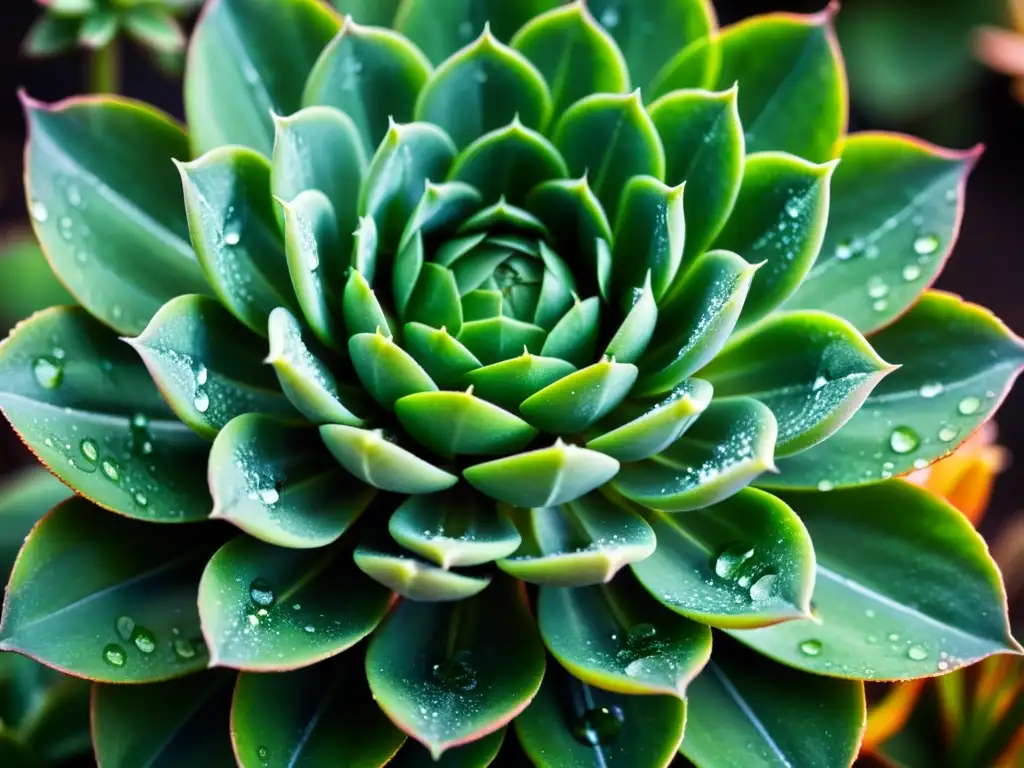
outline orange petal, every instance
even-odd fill
[[[884,698],[869,710],[867,726],[863,742],[863,750],[872,752],[902,729],[911,715],[925,683],[925,678],[892,685]]]

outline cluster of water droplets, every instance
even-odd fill
[[[137,623],[131,616],[123,615],[115,620],[114,629],[120,642],[110,642],[103,648],[102,655],[104,660],[108,665],[120,668],[129,664],[129,649],[134,648],[144,657],[151,657],[160,650],[160,643],[155,632]],[[203,646],[183,635],[179,629],[172,627],[171,634],[166,643],[167,651],[172,659],[177,662],[187,662],[195,658],[202,651]]]
[[[712,559],[711,566],[714,573],[718,578],[731,583],[740,589],[745,591],[753,603],[763,603],[774,597],[778,578],[777,572],[774,566],[761,557],[756,548],[743,544],[734,543],[724,548]],[[733,599],[739,604],[744,600],[738,593]]]

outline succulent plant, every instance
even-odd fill
[[[858,750],[864,719],[864,681],[930,677],[1018,647],[1009,632],[1002,581],[979,536],[954,508],[898,478],[947,455],[989,418],[1024,362],[1023,344],[986,311],[929,287],[953,246],[974,151],[952,153],[895,134],[846,135],[845,77],[827,12],[766,15],[718,31],[711,6],[697,0],[341,3],[346,19],[313,0],[213,0],[202,13],[184,78],[189,132],[144,104],[103,98],[28,105],[27,193],[36,231],[53,268],[81,305],[42,311],[20,325],[0,348],[0,407],[41,461],[80,494],[51,511],[29,535],[11,576],[0,633],[2,647],[95,682],[92,731],[102,765],[329,765],[510,764],[519,748],[537,766],[667,766],[680,750],[695,765],[849,765]]]

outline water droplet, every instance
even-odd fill
[[[186,638],[180,637],[174,639],[172,646],[175,654],[179,659],[186,660],[196,657],[196,649],[193,643]]]
[[[469,40],[473,38],[474,34],[474,28],[472,22],[468,20],[463,20],[458,27],[458,34],[465,40]]]
[[[224,241],[227,245],[232,246],[238,245],[240,241],[240,232],[232,229],[224,233]]]
[[[888,303],[886,299],[878,299],[872,303],[872,309],[877,312],[882,312],[886,310],[888,306]]]
[[[828,383],[828,379],[823,376],[817,376],[812,385],[812,391],[817,391],[823,388]]]
[[[750,586],[750,595],[751,599],[758,602],[767,600],[773,596],[777,579],[776,573],[767,573],[761,577]]]
[[[949,663],[945,661],[939,661],[936,666],[938,671],[945,671],[949,669]]]
[[[898,642],[900,638],[899,634],[897,633],[892,633],[888,635],[888,640],[891,642]]]
[[[940,240],[938,236],[933,234],[925,234],[916,238],[913,245],[914,251],[919,255],[924,256],[934,254],[938,249],[940,245]]]
[[[64,216],[59,219],[58,224],[58,228],[61,235],[65,240],[70,241],[73,237],[73,230],[74,222],[70,217]]]
[[[89,462],[93,464],[97,462],[99,454],[99,449],[97,443],[93,440],[89,438],[81,440],[80,447],[80,451],[83,457]]]
[[[958,428],[947,426],[940,429],[938,436],[940,440],[947,443],[953,441],[959,433]]]
[[[620,708],[616,706],[609,707],[596,707],[588,710],[579,716],[572,729],[573,736],[580,743],[586,746],[595,747],[612,743],[620,734],[624,720],[624,714]]]
[[[201,364],[197,367],[196,376],[196,381],[197,385],[202,386],[207,383],[209,374],[208,369],[205,365]]]
[[[879,299],[888,295],[890,288],[883,278],[878,276],[874,276],[869,279],[867,288],[868,296],[874,299]]]
[[[835,257],[839,260],[844,261],[850,259],[853,255],[852,243],[848,240],[844,240],[837,245],[835,251]]]
[[[914,644],[908,648],[907,653],[908,658],[915,661],[924,661],[928,656],[928,652],[923,646]]]
[[[68,202],[72,207],[79,208],[82,206],[83,202],[81,191],[78,186],[74,184],[70,184],[67,189],[66,193]]]
[[[875,617],[877,612],[873,609],[869,608],[865,610],[865,616],[870,619],[876,618]]]
[[[279,501],[280,495],[278,490],[274,487],[260,489],[258,493],[260,500],[265,506],[273,506]]]
[[[714,561],[713,567],[716,574],[722,578],[730,578],[736,575],[742,566],[754,556],[754,550],[748,547],[734,545],[725,549],[718,555]]]
[[[55,390],[60,386],[63,380],[63,365],[59,360],[49,357],[38,357],[33,362],[33,372],[38,384],[45,389],[50,390]]]
[[[111,643],[104,647],[103,654],[104,660],[110,665],[116,667],[122,667],[126,662],[126,654],[124,650],[120,645]]]
[[[266,607],[273,606],[275,599],[275,595],[271,586],[264,579],[258,578],[251,582],[250,587],[250,596],[253,602],[260,606]]]
[[[45,223],[49,217],[48,209],[42,201],[36,199],[32,199],[29,206],[31,216],[36,221],[40,223]]]
[[[898,454],[906,454],[911,452],[918,448],[920,440],[916,432],[910,428],[905,426],[896,428],[890,435],[890,446],[893,451]]]
[[[799,646],[800,652],[807,656],[817,657],[822,651],[823,647],[821,642],[817,640],[812,639],[801,642]]]
[[[964,397],[958,404],[957,409],[961,415],[973,415],[981,408],[981,401],[979,398],[972,396]]]
[[[902,271],[902,276],[905,281],[910,282],[916,280],[921,276],[922,272],[921,268],[915,264],[905,265]]]
[[[822,492],[828,492],[834,490],[835,486],[833,482],[827,479],[822,479],[817,486],[818,490]]]
[[[922,457],[914,460],[912,466],[916,469],[920,470],[925,468],[929,465],[929,461]]]
[[[114,460],[108,459],[104,459],[101,464],[101,468],[104,474],[111,482],[118,483],[120,482],[120,467]]]
[[[130,616],[125,615],[117,618],[115,625],[118,635],[125,641],[130,641],[134,632],[136,625],[134,621]]]
[[[440,663],[434,664],[431,671],[433,682],[439,686],[453,692],[474,690],[478,684],[477,673],[472,663],[472,654],[467,651],[457,651],[448,659]]]
[[[304,631],[308,633],[314,633],[315,631],[315,627],[311,625],[307,625],[304,627]]]
[[[140,506],[140,507],[144,507],[148,505],[148,499],[146,495],[141,492],[135,492],[133,497],[136,504]]]
[[[786,214],[791,218],[795,219],[799,217],[801,210],[801,206],[799,201],[791,201],[786,205],[785,210]]]
[[[200,413],[205,413],[209,409],[210,403],[209,396],[203,391],[198,391],[195,396],[194,401],[194,408]]]
[[[619,24],[620,18],[619,11],[613,7],[607,7],[602,13],[600,17],[600,22],[606,29],[613,29]]]
[[[268,762],[270,757],[270,750],[265,746],[260,745],[257,749],[257,755],[258,759],[262,762]]]
[[[922,398],[929,399],[936,397],[944,391],[944,387],[942,383],[938,382],[934,382],[930,383],[926,383],[919,388],[919,393]]]
[[[139,651],[145,654],[153,653],[156,649],[156,639],[152,632],[142,627],[137,627],[132,636],[132,641]]]

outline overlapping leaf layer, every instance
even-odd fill
[[[340,2],[344,20],[313,0],[213,0],[198,23],[185,84],[189,134],[146,106],[117,100],[29,104],[28,194],[39,240],[80,307],[47,310],[22,323],[0,349],[0,407],[44,464],[81,495],[47,515],[27,540],[13,572],[0,633],[4,647],[97,682],[93,711],[96,748],[103,765],[218,764],[233,752],[240,765],[424,765],[483,766],[520,748],[537,766],[666,766],[680,750],[697,765],[848,765],[861,740],[864,681],[924,677],[1018,648],[1008,631],[1001,580],[980,539],[954,509],[893,478],[948,454],[990,416],[1024,361],[1024,347],[997,319],[955,297],[926,290],[953,245],[973,153],[951,153],[895,135],[844,135],[847,95],[830,16],[769,15],[718,31],[711,7],[697,0]],[[210,665],[242,671],[183,677]]]

